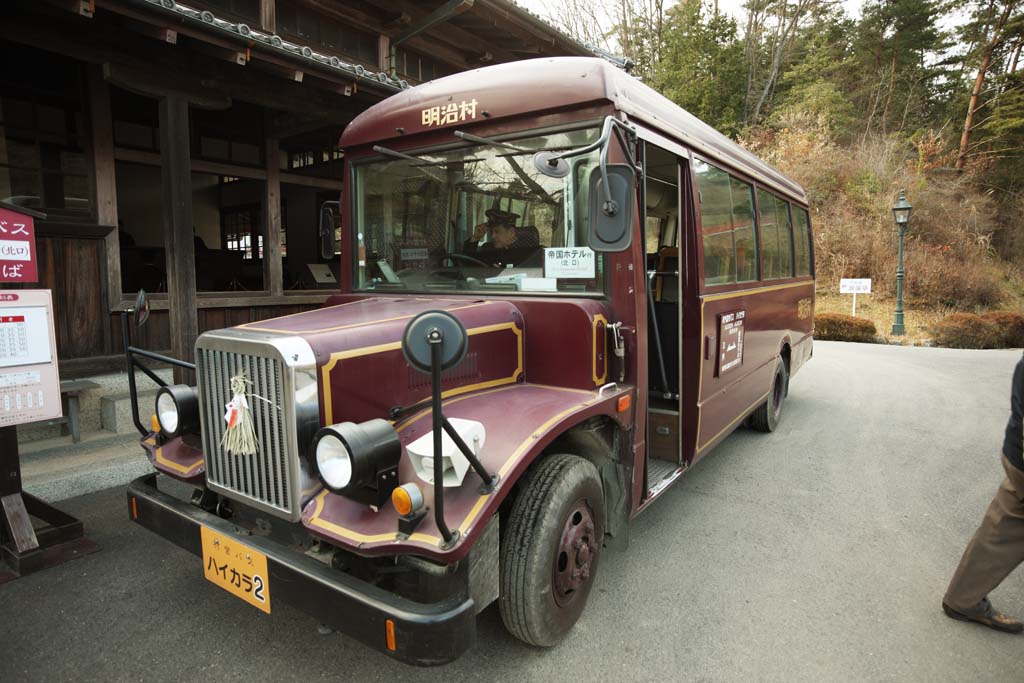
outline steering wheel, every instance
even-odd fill
[[[485,268],[494,268],[491,264],[486,263],[481,260],[469,255],[458,253],[446,253],[441,256],[441,260],[442,264],[446,259],[453,261],[460,261],[468,264]]]

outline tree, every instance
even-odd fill
[[[964,29],[964,35],[974,39],[975,49],[968,52],[965,58],[965,62],[973,56],[978,60],[977,72],[974,79],[961,136],[955,167],[958,172],[963,170],[972,148],[970,140],[972,132],[978,124],[975,119],[979,111],[989,103],[982,100],[983,89],[988,73],[1009,44],[1014,55],[1019,55],[1019,49],[1021,25],[1020,17],[1013,16],[1018,7],[1019,0],[986,0],[984,5],[975,9],[973,20]],[[1013,48],[1011,37],[1017,38],[1017,47]]]
[[[749,111],[749,116],[745,116],[746,123],[755,125],[760,122],[764,108],[774,90],[783,65],[783,60],[795,37],[800,23],[820,0],[749,0],[747,6],[747,33],[745,37],[744,53],[747,66],[745,112]],[[771,56],[767,61],[767,72],[759,87],[755,86],[759,70],[761,49]],[[757,92],[756,102],[751,109],[750,104]],[[769,23],[774,23],[773,27],[769,28]]]
[[[743,45],[738,36],[737,24],[731,17],[718,12],[712,4],[703,0],[690,0],[670,8],[665,21],[662,53],[650,84],[667,97],[709,124],[728,134],[737,134],[743,124],[744,77]]]

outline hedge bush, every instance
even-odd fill
[[[1024,347],[1024,313],[1008,311],[992,311],[980,315],[983,320],[996,326],[999,337],[999,347],[1012,348]]]
[[[979,315],[968,313],[955,313],[934,324],[930,329],[936,345],[953,348],[976,349],[986,349],[997,348],[1001,346],[1001,331],[999,325],[986,319]]]
[[[871,320],[838,313],[821,313],[814,316],[814,338],[822,340],[860,342],[872,343],[876,341],[876,329],[874,324]]]

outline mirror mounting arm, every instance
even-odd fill
[[[605,196],[602,205],[602,212],[609,217],[617,216],[619,210],[618,203],[612,198],[609,186],[607,172],[609,143],[613,133],[620,143],[629,166],[635,171],[639,172],[639,167],[634,158],[627,137],[635,137],[635,131],[631,126],[611,116],[606,116],[601,134],[595,142],[580,148],[556,154],[548,154],[536,164],[543,171],[546,164],[548,173],[554,176],[566,175],[564,169],[560,169],[561,162],[567,159],[589,153],[597,149],[601,149],[600,158],[600,168],[603,191]]]

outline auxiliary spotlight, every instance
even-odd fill
[[[185,385],[173,385],[160,388],[156,396],[155,411],[161,434],[167,438],[173,438],[186,433],[197,433],[199,428],[199,402],[196,388]]]

